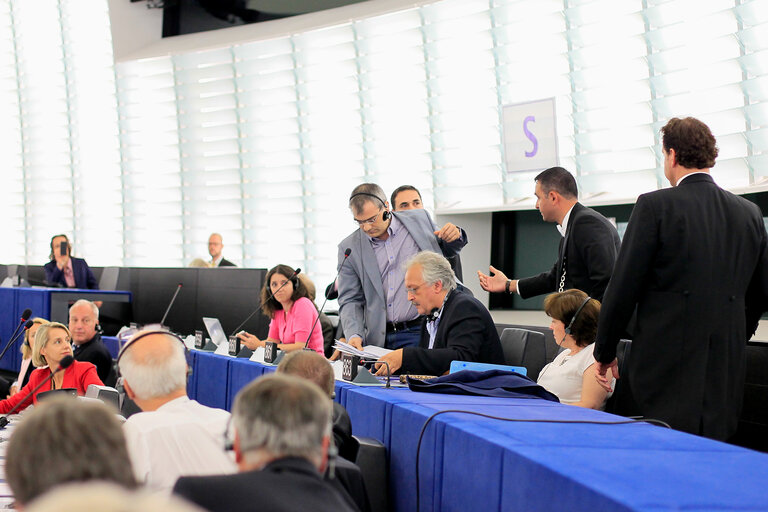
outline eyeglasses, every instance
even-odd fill
[[[415,287],[410,288],[406,287],[406,292],[410,294],[414,294],[423,286],[427,284],[426,282],[423,283]]]
[[[381,212],[381,208],[378,213],[372,217],[368,219],[364,220],[353,219],[354,223],[355,223],[359,226],[367,225],[371,225],[375,223],[377,218]]]

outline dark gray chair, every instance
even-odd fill
[[[505,359],[505,364],[515,366],[524,366],[527,370],[527,376],[533,380],[536,381],[540,371],[546,363],[546,346],[544,334],[539,332],[515,328],[505,328],[500,337]]]
[[[366,437],[353,436],[351,437],[358,442],[358,446],[355,463],[361,470],[371,507],[371,512],[385,512],[389,510],[388,497],[388,470],[386,448],[378,439]]]

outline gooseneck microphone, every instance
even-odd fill
[[[315,320],[308,334],[308,336],[303,349],[306,350],[308,349],[308,344],[310,340],[315,326],[319,320],[321,314],[330,294],[330,290],[328,290],[325,295],[324,301],[318,312],[317,318]],[[344,259],[343,259],[333,283],[335,283],[344,265],[351,253],[351,248],[347,248],[344,253]]]
[[[17,340],[19,336],[25,330],[20,330],[23,325],[27,329],[32,326],[31,322],[28,328],[27,323],[31,321],[29,319],[32,313],[31,308],[26,308],[23,312],[19,323],[16,328],[13,332],[8,342],[0,353],[0,361],[5,354],[10,346]]]
[[[72,355],[68,355],[61,360],[57,369],[50,374],[47,378],[42,381],[7,413],[0,418],[0,430],[6,427],[10,421],[7,417],[14,413],[19,408],[44,385],[52,380],[56,374],[70,366],[74,362],[74,358]]]
[[[177,288],[164,314],[160,322],[160,325],[163,326],[168,315],[177,297],[179,292],[183,286],[183,283],[178,283]]]
[[[301,268],[297,268],[287,280],[279,287],[275,291],[270,293],[265,302],[269,302],[275,294],[279,291],[286,285],[294,279],[301,272]],[[262,305],[260,304],[258,308],[253,311],[243,322],[234,329],[231,335],[236,335],[239,330],[259,311],[261,310]],[[267,282],[267,286],[269,285]]]

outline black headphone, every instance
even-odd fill
[[[571,335],[571,330],[579,314],[587,303],[592,298],[588,295],[586,298],[577,309],[568,325],[564,331],[566,335]]]
[[[359,192],[354,194],[350,196],[349,201],[351,202],[353,198],[360,196],[367,196],[376,198],[382,205],[385,210],[382,214],[382,221],[387,221],[391,216],[391,214],[387,208],[386,202],[376,195],[368,193],[363,192]]]

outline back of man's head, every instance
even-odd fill
[[[332,366],[325,357],[314,351],[303,350],[287,353],[278,366],[277,372],[304,378],[312,382],[316,385],[330,397],[334,394],[335,379]]]
[[[371,202],[385,210],[387,206],[387,199],[386,195],[381,187],[374,183],[364,183],[354,188],[350,196],[349,207],[355,215],[360,214],[365,207],[366,203]]]
[[[101,403],[74,400],[69,397],[59,397],[43,402],[27,415],[11,437],[6,456],[6,476],[16,500],[23,505],[61,483],[97,480],[112,482],[130,489],[136,486],[122,429],[113,412]]]
[[[681,118],[673,118],[661,129],[662,135],[662,146],[666,152],[674,148],[677,162],[680,166],[690,169],[708,169],[714,166],[718,153],[718,149],[716,145],[716,140],[708,126],[694,117]]]
[[[236,449],[247,464],[251,454],[263,461],[265,457],[271,460],[287,457],[299,457],[307,459],[319,467],[322,461],[324,444],[329,436],[331,428],[331,401],[317,386],[307,380],[292,378],[286,375],[275,374],[259,378],[237,393],[233,409],[233,422],[239,441]]]
[[[555,191],[564,198],[574,200],[578,199],[578,190],[575,178],[569,171],[561,167],[551,167],[540,173],[535,177],[535,181],[538,182],[543,192],[547,194],[551,191]]]
[[[120,374],[138,400],[148,400],[160,398],[186,390],[187,366],[185,350],[181,341],[171,334],[160,330],[140,332],[133,336],[118,358]]]

